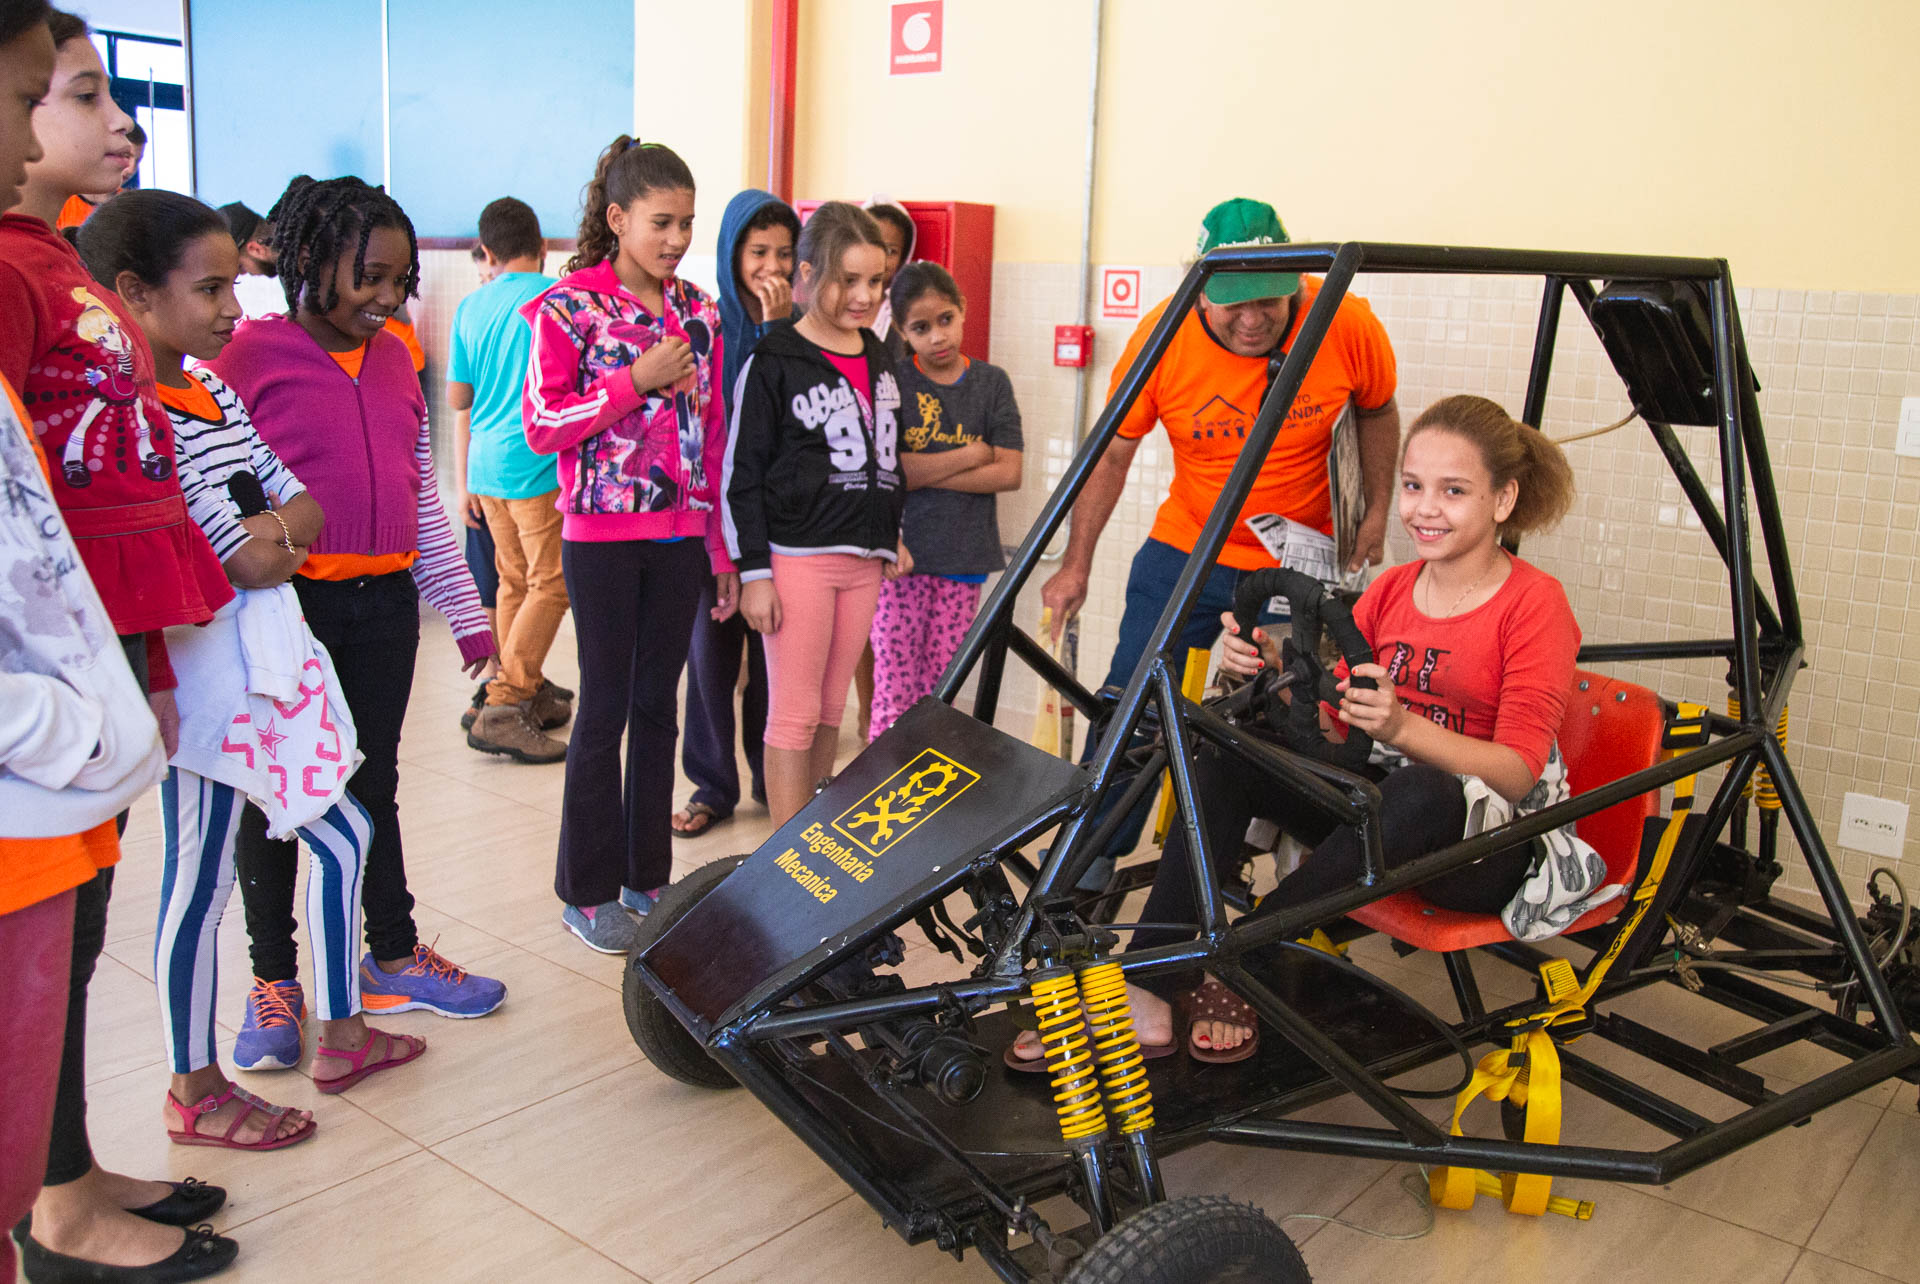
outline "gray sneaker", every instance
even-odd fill
[[[591,949],[607,954],[626,954],[637,944],[637,924],[616,900],[592,907],[564,906],[562,922]]]

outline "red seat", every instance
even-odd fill
[[[1557,739],[1568,770],[1569,784],[1575,796],[1654,764],[1658,759],[1666,717],[1658,697],[1644,687],[1584,671],[1576,671],[1574,686]],[[1512,938],[1498,916],[1459,912],[1430,905],[1416,890],[1385,897],[1350,912],[1356,921],[1415,947],[1449,953]],[[1630,884],[1636,872],[1644,821],[1659,814],[1660,792],[1652,790],[1577,821],[1577,833],[1597,850],[1608,866],[1608,883]],[[1567,931],[1576,931],[1605,922],[1626,908],[1627,898],[1622,895],[1581,917]]]

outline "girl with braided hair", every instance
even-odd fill
[[[326,524],[292,581],[311,631],[331,655],[364,758],[347,787],[372,820],[361,895],[368,951],[359,964],[362,1003],[369,1016],[419,1008],[458,1018],[485,1015],[504,1001],[505,986],[456,967],[419,940],[406,879],[397,805],[398,744],[414,676],[419,639],[418,602],[423,596],[450,621],[468,675],[477,674],[494,650],[491,632],[438,493],[422,392],[404,344],[383,327],[405,300],[418,292],[419,260],[412,224],[387,193],[352,177],[321,180],[295,178],[269,215],[287,314],[248,321],[208,368],[246,405],[259,436],[299,478],[326,514]],[[250,804],[241,821],[236,852],[256,977],[233,1058],[242,1069],[290,1068],[301,1060],[304,1005],[293,938],[297,843],[268,839],[266,817]],[[377,1041],[381,1059],[407,1054],[396,1041]]]

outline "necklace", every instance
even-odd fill
[[[1491,572],[1490,569],[1485,571],[1464,591],[1458,596],[1444,613],[1428,612],[1436,618],[1448,618],[1457,613],[1460,607],[1482,584]],[[1434,599],[1434,586],[1430,574],[1424,577],[1427,588],[1430,607]]]

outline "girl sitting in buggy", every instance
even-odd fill
[[[1565,773],[1554,742],[1571,686],[1581,634],[1560,582],[1502,548],[1501,537],[1551,528],[1567,511],[1573,495],[1571,468],[1557,446],[1486,398],[1464,395],[1440,399],[1413,422],[1403,445],[1398,512],[1418,559],[1383,573],[1361,597],[1352,614],[1376,658],[1352,671],[1379,684],[1371,690],[1340,682],[1339,722],[1371,735],[1376,746],[1366,772],[1381,791],[1381,841],[1389,868],[1459,840],[1474,809],[1477,831],[1510,811],[1529,812],[1566,796]],[[1337,825],[1208,744],[1198,750],[1194,776],[1213,851],[1236,851],[1251,819],[1264,816],[1312,848],[1254,912],[1269,912],[1354,885],[1362,872],[1362,847],[1355,830]],[[1422,883],[1420,893],[1438,907],[1478,913],[1504,913],[1519,936],[1544,904],[1562,926],[1592,906],[1580,899],[1605,877],[1599,857],[1571,839],[1571,826]],[[1201,1062],[1235,1062],[1253,1056],[1259,1037],[1253,1011],[1216,979],[1177,997],[1178,976],[1166,976],[1129,989],[1142,1050],[1148,1057],[1176,1052],[1174,997],[1182,1004],[1186,1051]],[[1140,920],[1156,924],[1192,923],[1196,916],[1184,827],[1173,827]],[[1247,640],[1227,612],[1223,666],[1248,678],[1280,660],[1273,641],[1257,628]],[[1046,1065],[1037,1034],[1026,1032],[1009,1052],[1008,1064],[1041,1071]],[[1130,948],[1138,950],[1191,938],[1193,930],[1169,927],[1137,930]],[[1543,860],[1548,848],[1571,861]]]

